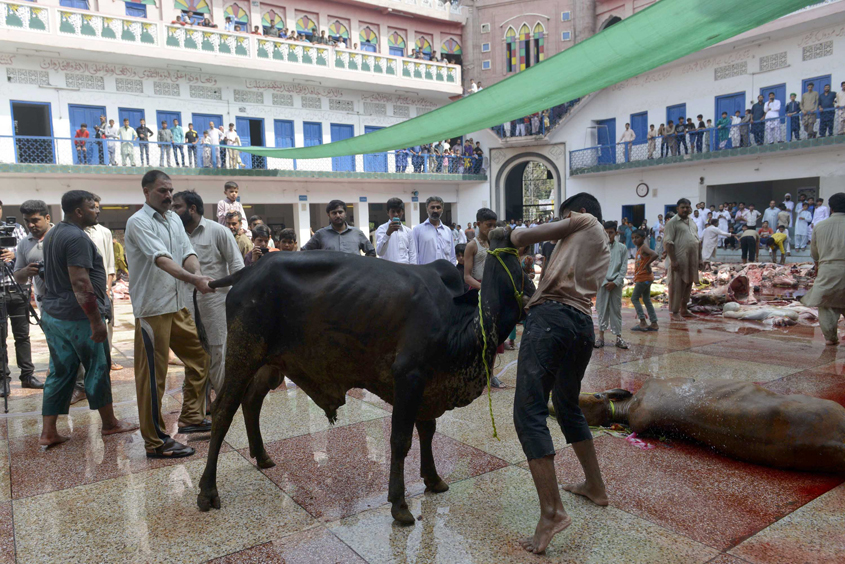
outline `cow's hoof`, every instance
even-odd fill
[[[397,503],[392,506],[391,513],[394,519],[402,525],[411,525],[415,524],[415,519],[404,502],[400,503]]]
[[[438,479],[438,481],[432,485],[429,485],[429,483],[426,483],[426,487],[425,491],[433,493],[443,493],[449,490],[449,486],[442,479]]]
[[[258,467],[262,469],[266,469],[271,468],[275,466],[275,462],[269,456],[265,455],[256,459]]]
[[[218,495],[215,491],[211,493],[206,493],[201,491],[198,495],[197,502],[198,507],[201,511],[205,512],[209,511],[212,507],[216,509],[220,509],[220,500]]]

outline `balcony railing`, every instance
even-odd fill
[[[205,53],[243,59],[259,59],[345,70],[360,74],[392,76],[428,82],[457,85],[461,84],[460,67],[455,65],[339,48],[242,33],[227,32],[212,28],[175,25],[134,18],[107,16],[86,11],[38,6],[23,2],[18,4],[0,0],[0,29],[27,31],[100,40],[146,47],[140,53],[155,55],[148,47],[163,47],[171,51]],[[170,59],[179,56],[172,53],[161,53],[163,57]],[[433,4],[439,4],[439,0],[432,0]]]
[[[535,123],[532,119],[529,115],[529,122],[525,122],[522,118],[490,128],[499,138],[503,139],[530,136],[544,136],[552,130],[569,112],[581,99],[579,98],[551,108],[548,115],[549,121],[548,127],[545,122],[545,116],[541,113]]]
[[[37,172],[93,172],[138,173],[134,170],[117,170],[110,167],[175,167],[186,169],[186,173],[207,174],[209,169],[326,172],[355,173],[467,175],[484,176],[487,170],[485,157],[441,156],[431,154],[415,155],[406,150],[382,153],[318,159],[297,160],[257,156],[239,151],[240,147],[223,145],[124,141],[116,139],[40,137],[30,136],[0,136],[0,165],[24,165],[22,169]]]
[[[570,152],[570,173],[574,175],[635,167],[742,155],[748,153],[755,153],[803,148],[809,146],[845,141],[845,110],[832,108],[827,110],[746,123],[688,131],[677,135],[656,137],[652,140],[637,139],[633,141],[593,147]]]

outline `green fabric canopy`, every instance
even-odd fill
[[[240,149],[248,153],[268,157],[310,159],[384,152],[455,137],[501,124],[573,100],[656,68],[752,29],[819,1],[817,0],[660,0],[659,2],[586,40],[532,67],[477,93],[405,122],[364,135],[333,143],[302,148],[277,149],[253,147]]]

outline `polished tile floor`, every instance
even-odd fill
[[[218,482],[223,510],[200,514],[195,504],[199,477],[204,469],[208,435],[178,436],[197,448],[196,456],[178,461],[147,461],[139,433],[101,438],[98,416],[79,403],[59,423],[72,440],[44,454],[38,450],[41,392],[21,389],[15,378],[7,416],[0,415],[0,564],[57,562],[174,563],[458,563],[555,562],[686,563],[845,562],[845,477],[774,470],[730,460],[690,443],[653,441],[654,450],[641,450],[616,437],[597,431],[595,445],[610,493],[611,505],[602,509],[563,491],[574,524],[551,543],[546,560],[522,552],[516,541],[532,532],[538,516],[536,495],[512,422],[516,352],[498,359],[496,371],[508,387],[491,395],[500,440],[493,439],[487,397],[441,417],[434,445],[439,472],[451,489],[446,494],[427,495],[418,474],[419,452],[416,438],[406,464],[408,503],[418,522],[411,528],[394,526],[386,502],[389,462],[390,406],[364,390],[351,391],[334,427],[302,391],[291,385],[269,394],[262,412],[262,433],[277,467],[259,472],[249,457],[242,417],[238,414],[220,457]],[[663,325],[659,333],[630,333],[634,311],[624,308],[625,336],[632,346],[625,351],[610,347],[596,351],[582,387],[587,392],[621,387],[636,392],[646,379],[679,376],[740,379],[759,383],[778,393],[805,393],[845,404],[845,347],[825,348],[818,328],[766,329],[762,324],[707,318],[670,325],[665,308],[659,314]],[[127,368],[112,375],[115,410],[121,418],[137,419],[132,363],[133,329],[129,304],[119,304],[115,359]],[[174,434],[181,402],[182,368],[171,366],[163,409],[170,432]],[[580,466],[553,425],[560,483],[580,479]],[[33,330],[33,357],[42,376],[46,369],[47,349],[38,329]]]

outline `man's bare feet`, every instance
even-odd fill
[[[603,487],[588,486],[586,482],[582,482],[575,484],[566,484],[562,486],[563,489],[577,495],[585,496],[599,506],[608,506],[608,499],[606,491]]]
[[[49,449],[49,448],[63,443],[71,439],[68,437],[62,436],[57,433],[54,433],[46,435],[42,433],[41,437],[39,439],[39,445],[42,451]]]
[[[672,321],[676,321],[681,322],[685,321],[683,317],[680,314],[672,313],[670,318]]]
[[[543,554],[554,536],[565,529],[572,524],[571,518],[564,512],[555,514],[554,518],[541,517],[536,528],[534,537],[521,540],[520,545],[527,551],[536,554]]]
[[[834,341],[826,340],[825,343],[825,345],[830,346],[838,346],[839,344],[839,342],[838,341]]]
[[[693,318],[696,316],[687,310],[685,309],[680,312],[681,316],[685,317],[686,318]]]
[[[124,421],[119,421],[114,425],[109,427],[103,426],[102,431],[103,436],[121,433],[130,432],[138,429],[140,425]]]

